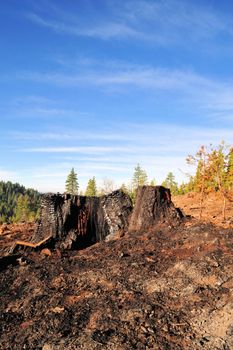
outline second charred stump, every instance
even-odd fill
[[[180,209],[176,208],[171,200],[170,190],[161,186],[143,186],[138,188],[136,197],[136,201],[130,222],[129,231],[135,231],[146,230],[154,226],[159,223],[167,223],[170,225],[174,225],[178,223],[182,219],[183,215]]]
[[[112,238],[119,233],[127,231],[128,227],[128,220],[132,210],[132,204],[128,195],[119,190],[111,193],[111,194],[99,197],[73,196],[69,194],[64,195],[56,194],[43,194],[41,202],[41,217],[36,231],[32,238],[33,243],[41,241],[47,237],[51,237],[54,243],[62,249],[83,248],[104,240],[107,238]]]

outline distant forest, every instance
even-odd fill
[[[211,192],[217,192],[221,193],[223,201],[223,217],[225,217],[226,201],[228,200],[233,201],[233,148],[223,142],[216,148],[201,146],[195,155],[189,155],[186,160],[189,165],[194,166],[195,172],[193,176],[188,175],[189,181],[178,185],[172,172],[168,173],[165,179],[162,183],[163,186],[171,190],[172,195],[177,195],[192,192],[200,193],[200,216],[201,218],[203,204],[205,197]],[[27,189],[23,186],[9,182],[0,181],[0,223],[26,221],[33,221],[38,218],[40,202],[40,193],[32,189]],[[104,187],[98,189],[95,177],[89,179],[85,193],[79,190],[78,177],[73,168],[68,176],[66,182],[66,193],[85,195],[88,196],[100,196],[114,191],[113,181],[108,179],[104,181]],[[149,181],[146,171],[138,164],[135,168],[133,176],[129,184],[122,184],[121,189],[130,196],[134,205],[137,188],[144,185],[156,185],[156,179]]]
[[[19,183],[14,184],[9,181],[7,182],[0,181],[0,223],[10,222],[11,223],[21,221],[34,221],[38,216],[39,212],[40,194],[38,191],[31,189],[27,189],[23,186],[18,184]]]

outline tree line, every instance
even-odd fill
[[[218,192],[221,194],[223,203],[223,217],[225,217],[226,202],[229,200],[233,202],[233,147],[228,146],[223,142],[215,148],[210,145],[209,147],[203,146],[193,155],[189,155],[186,160],[189,165],[194,166],[194,175],[187,174],[189,180],[178,185],[173,173],[169,172],[162,183],[163,186],[170,189],[173,195],[185,194],[191,192],[196,192],[200,194],[200,218],[202,215],[202,211],[204,199],[207,194],[211,192]],[[27,189],[23,186],[9,182],[0,181],[0,224],[5,222],[34,221],[39,215],[40,192],[32,189]],[[89,196],[100,196],[111,192],[115,189],[114,182],[110,179],[104,179],[102,187],[98,188],[95,177],[89,178],[85,191],[79,191],[79,184],[77,174],[73,167],[67,177],[65,187],[67,193],[84,195]],[[138,163],[134,170],[131,181],[127,184],[123,183],[120,188],[131,197],[133,203],[135,202],[137,187],[145,185],[151,185],[153,186],[157,184],[155,179],[149,180],[147,173]]]
[[[78,194],[88,196],[99,196],[107,194],[113,191],[115,188],[113,180],[105,178],[103,181],[103,185],[98,189],[95,176],[88,180],[87,186],[85,191],[79,191],[79,184],[77,174],[73,167],[67,177],[65,188],[66,192],[74,195]],[[134,172],[131,180],[129,184],[122,183],[120,188],[131,197],[132,201],[134,202],[136,194],[137,188],[140,186],[147,185],[154,186],[157,184],[155,179],[149,180],[146,171],[138,163],[134,170]],[[179,187],[177,182],[175,181],[175,177],[172,172],[169,172],[164,180],[161,185],[170,189],[173,195],[184,193],[184,185]],[[185,189],[188,189],[187,185]]]
[[[14,184],[9,181],[8,182],[0,181],[0,224],[7,222],[14,223],[20,221],[34,221],[38,217],[39,213],[40,193],[32,189],[27,189],[17,183]]]
[[[172,195],[180,195],[192,192],[200,193],[200,218],[202,214],[203,203],[205,195],[211,192],[219,192],[223,199],[223,215],[225,218],[226,200],[232,200],[233,180],[233,147],[229,146],[223,142],[215,148],[211,145],[208,147],[202,145],[195,155],[189,155],[186,160],[188,164],[195,167],[195,171],[194,175],[186,174],[189,181],[178,184],[173,173],[169,172],[162,183],[163,186],[171,190]],[[138,163],[134,170],[132,178],[129,184],[122,183],[121,189],[130,196],[134,204],[137,188],[144,185],[156,185],[156,179],[149,180],[146,171]],[[89,179],[85,192],[80,192],[80,194],[88,196],[96,196],[106,194],[114,190],[114,185],[113,181],[109,179],[105,179],[102,188],[98,189],[97,186],[95,177]],[[67,178],[66,185],[66,191],[69,193],[77,194],[79,186],[77,176],[73,168]]]

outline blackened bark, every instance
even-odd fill
[[[132,210],[132,204],[130,198],[123,191],[118,190],[108,195],[100,197],[72,196],[73,195],[47,194],[43,195],[41,201],[41,214],[37,229],[32,239],[33,243],[41,241],[47,237],[52,237],[56,245],[63,249],[78,248],[80,249],[106,239],[114,238],[118,233],[127,231],[128,227],[128,220]]]
[[[129,231],[133,231],[146,230],[160,223],[166,222],[170,225],[175,225],[180,221],[182,214],[180,210],[176,209],[171,201],[170,190],[160,186],[144,186],[138,188],[136,199],[136,203],[133,210],[131,200],[129,196],[120,190],[115,191],[108,195],[100,197],[73,196],[68,194],[64,195],[46,194],[42,196],[41,205],[41,214],[39,223],[31,242],[35,244],[42,242],[51,236],[53,244],[61,249],[81,249],[98,242],[115,238]]]
[[[163,223],[165,222],[171,225],[175,225],[180,222],[180,220],[183,216],[181,210],[175,208],[171,200],[170,190],[165,188],[162,186],[143,186],[138,188],[137,192],[135,205],[130,222],[129,231],[133,231],[146,230],[154,226],[159,223]]]

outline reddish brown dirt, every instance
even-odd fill
[[[178,228],[158,227],[146,233],[142,232],[132,233],[118,240],[105,243],[99,243],[83,251],[63,252],[46,250],[40,251],[23,251],[17,255],[1,259],[0,286],[0,350],[39,350],[110,349],[117,350],[148,349],[169,350],[188,349],[228,350],[233,349],[233,229],[216,228],[212,225],[192,220],[181,224]],[[17,239],[25,239],[31,229],[19,233],[19,228],[15,228]],[[8,244],[11,236],[5,235]]]
[[[25,223],[11,224],[6,224],[0,225],[0,256],[5,254],[3,253],[12,246],[14,242],[18,240],[29,241],[34,231],[36,226],[35,223],[27,223],[23,222]]]
[[[203,211],[202,220],[206,222],[211,222],[216,225],[224,227],[233,227],[233,193],[229,194],[229,198],[232,200],[226,200],[226,218],[227,219],[223,220],[222,210],[223,204],[223,199],[220,193],[211,193],[205,196],[203,207]],[[200,199],[200,195],[196,193],[189,193],[187,194],[178,196],[174,196],[172,199],[175,205],[180,208],[184,211],[186,215],[190,215],[195,218],[199,219],[200,209],[200,204],[199,206]]]

